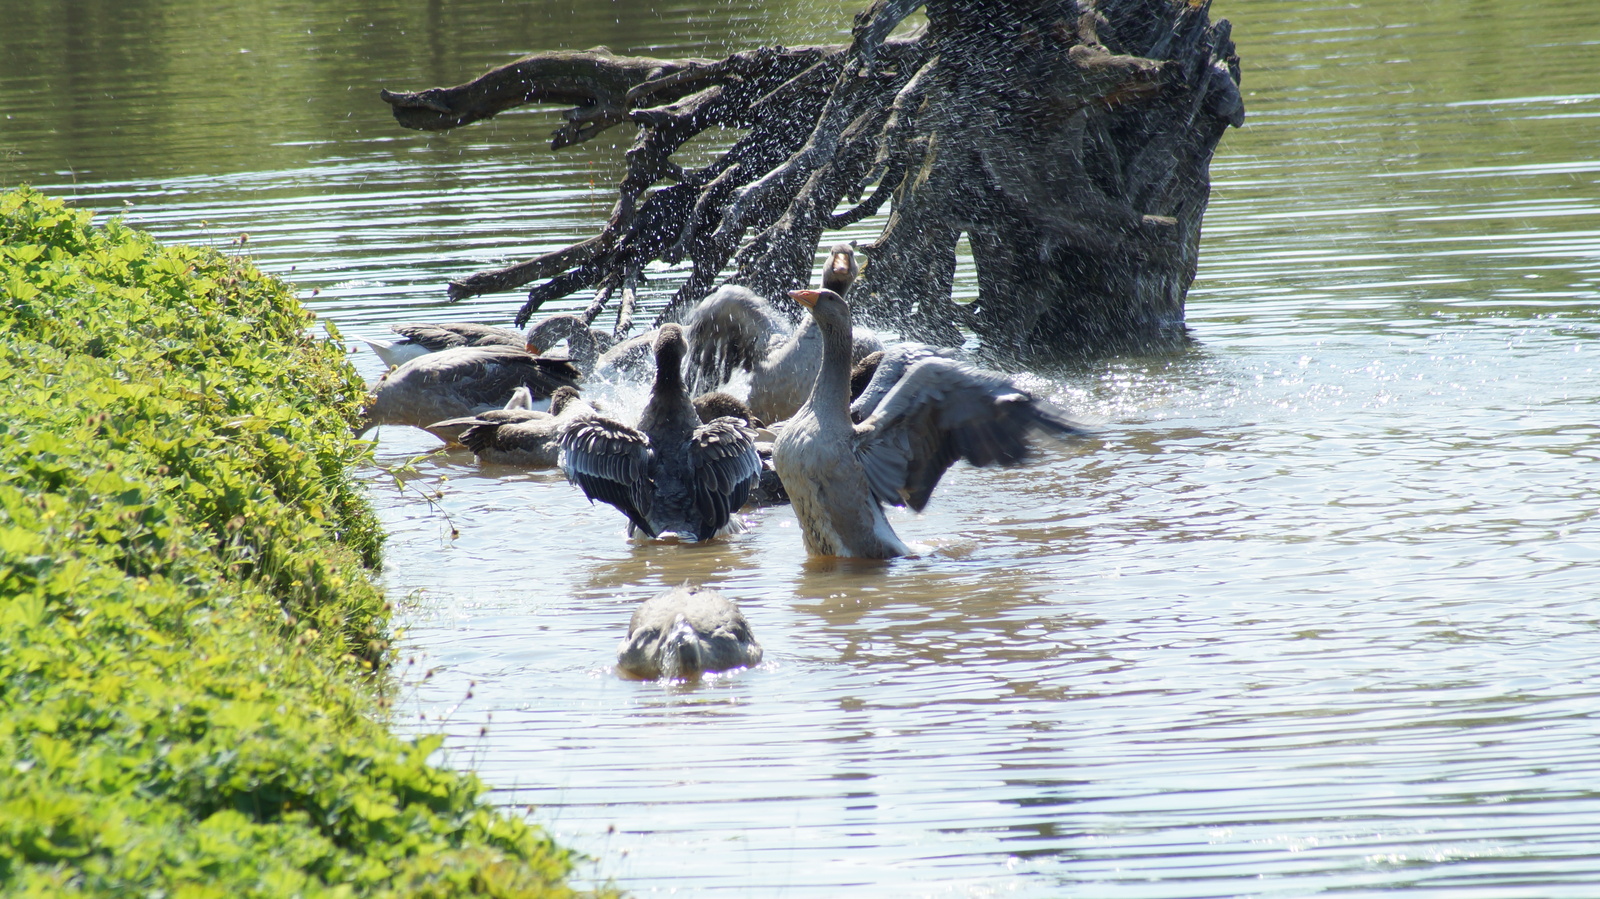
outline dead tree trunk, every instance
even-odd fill
[[[450,283],[452,299],[539,282],[516,317],[523,324],[543,302],[589,288],[596,291],[595,313],[650,260],[693,261],[692,271],[661,317],[670,320],[709,291],[731,263],[733,280],[769,295],[805,284],[822,232],[859,221],[893,200],[888,225],[866,251],[870,263],[849,297],[864,319],[888,322],[907,336],[951,344],[972,331],[992,355],[1013,359],[1171,344],[1182,340],[1184,297],[1194,276],[1212,153],[1226,127],[1243,123],[1239,70],[1227,20],[1209,21],[1207,0],[925,0],[928,28],[910,39],[885,38],[922,0],[878,0],[857,16],[851,45],[840,47],[760,48],[715,61],[615,57],[605,50],[538,54],[491,71],[464,85],[412,93],[383,92],[402,126],[428,130],[450,129],[528,102],[572,103],[552,148],[579,142],[623,121],[639,126],[615,209],[600,234],[557,252]],[[686,140],[715,125],[747,131],[711,165],[685,172],[670,157]],[[968,305],[951,300],[956,244],[967,235],[979,274],[979,298]]]

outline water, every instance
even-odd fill
[[[582,873],[646,895],[1163,897],[1353,895],[1581,897],[1600,894],[1599,531],[1595,515],[1600,297],[1599,16],[1588,3],[1316,5],[1275,0],[1221,1],[1244,59],[1248,126],[1224,138],[1189,317],[1193,350],[1030,374],[1061,405],[1108,422],[1098,440],[1047,450],[1038,467],[1000,472],[953,469],[925,517],[894,515],[895,528],[926,552],[888,565],[808,563],[788,509],[753,512],[746,536],[705,546],[629,546],[618,514],[589,505],[557,475],[481,468],[420,433],[384,428],[367,481],[391,533],[384,583],[401,605],[402,730],[449,734],[446,763],[479,770],[496,800],[597,858]],[[857,4],[450,4],[122,4],[114,15],[79,22],[60,4],[0,0],[9,28],[0,34],[0,186],[29,181],[172,239],[243,248],[351,336],[381,336],[392,321],[448,317],[504,323],[521,300],[515,293],[444,305],[444,280],[588,237],[605,218],[621,163],[610,145],[548,153],[553,111],[520,112],[453,134],[418,135],[395,127],[375,91],[454,83],[527,50],[606,44],[618,52],[715,55],[757,43],[838,40]],[[685,578],[716,585],[741,602],[768,654],[762,668],[685,687],[620,681],[609,668],[634,604]],[[656,272],[648,300],[671,291],[671,272]],[[957,290],[976,290],[967,264]]]

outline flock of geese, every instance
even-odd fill
[[[470,449],[484,462],[532,468],[558,468],[589,500],[609,504],[627,518],[629,538],[707,540],[745,528],[736,513],[748,504],[792,503],[809,555],[887,559],[911,554],[885,518],[885,504],[923,510],[943,474],[959,458],[977,466],[1022,464],[1029,456],[1033,437],[1068,438],[1088,429],[1002,374],[973,367],[956,350],[915,343],[884,344],[875,334],[852,326],[850,307],[841,296],[859,272],[852,246],[840,243],[829,253],[820,289],[791,291],[790,297],[809,312],[797,326],[748,288],[724,284],[683,319],[616,344],[575,315],[553,315],[523,332],[470,323],[396,325],[394,342],[366,341],[392,369],[371,387],[358,434],[383,423],[415,426]],[[679,677],[757,664],[762,651],[735,605],[714,591],[683,585],[649,600],[636,611],[619,654],[619,670],[639,678]],[[651,381],[647,401],[632,421],[581,395],[578,384],[582,381]],[[740,372],[748,376],[748,399],[740,400],[725,389]],[[565,341],[565,358],[546,354]]]

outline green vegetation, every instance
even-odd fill
[[[88,216],[30,191],[0,195],[0,694],[0,893],[40,896],[563,896],[572,859],[537,830],[484,806],[476,779],[426,765],[436,740],[407,743],[380,723],[386,607],[368,574],[381,546],[377,522],[346,474],[362,453],[349,428],[362,388],[336,344],[311,337],[312,318],[285,287],[243,260],[196,248],[166,247],[120,224],[91,229]]]

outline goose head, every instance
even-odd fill
[[[819,290],[798,290],[790,292],[790,297],[808,310],[819,326],[826,333],[835,332],[850,333],[850,309],[845,300],[836,292],[825,287]]]
[[[822,277],[822,287],[843,295],[855,280],[859,273],[859,266],[855,256],[855,249],[850,243],[839,243],[833,247],[823,268]]]
[[[580,392],[575,388],[570,386],[561,386],[551,394],[549,412],[553,415],[559,415],[574,403],[581,400]]]

